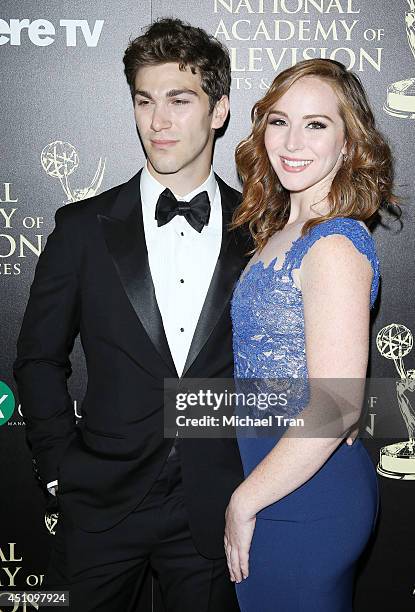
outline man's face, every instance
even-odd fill
[[[179,64],[168,63],[158,65],[142,67],[138,70],[135,80],[135,89],[134,110],[137,127],[148,159],[150,172],[162,183],[174,181],[178,185],[182,185],[182,191],[198,177],[202,181],[208,176],[210,168],[214,135],[214,130],[222,126],[228,111],[226,95],[217,103],[213,112],[209,114],[209,97],[202,89],[200,75],[192,73],[189,67],[184,70],[179,70]]]

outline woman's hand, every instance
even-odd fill
[[[248,577],[249,571],[249,552],[256,521],[256,515],[251,515],[245,510],[246,505],[237,489],[232,496],[225,514],[226,521],[224,541],[226,556],[231,579],[233,581],[239,582]]]

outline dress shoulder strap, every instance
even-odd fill
[[[374,239],[367,229],[358,221],[352,218],[338,217],[323,222],[313,227],[306,235],[301,237],[294,242],[287,256],[286,267],[291,270],[299,268],[303,258],[309,250],[320,238],[332,235],[341,235],[347,237],[353,244],[358,251],[367,257],[372,267],[373,275],[371,290],[371,307],[374,303],[378,292],[380,272],[379,265]]]

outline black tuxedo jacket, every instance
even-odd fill
[[[87,200],[67,205],[56,211],[56,224],[39,259],[18,343],[18,353],[14,371],[27,428],[27,436],[40,476],[44,483],[59,479],[59,506],[85,531],[100,531],[115,525],[137,506],[159,475],[174,442],[163,437],[163,379],[177,377],[157,304],[148,262],[141,209],[140,172],[128,182]],[[241,195],[217,177],[221,195],[223,218],[223,233],[221,249],[183,372],[183,377],[233,377],[230,308],[230,300],[235,283],[244,264],[249,242],[241,233],[226,229]],[[212,559],[223,555],[224,513],[231,494],[242,480],[242,469],[236,441],[229,439],[182,439],[181,444],[182,477],[192,536],[200,553]],[[71,372],[69,356],[78,332],[86,357],[88,384],[82,407],[82,419],[75,425],[73,406],[66,385]]]

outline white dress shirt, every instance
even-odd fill
[[[200,192],[207,191],[211,205],[210,221],[199,234],[182,216],[177,215],[166,225],[158,227],[155,217],[155,211],[158,197],[166,189],[149,172],[146,164],[142,171],[140,185],[144,230],[150,270],[167,340],[178,375],[182,374],[195,330],[207,293],[220,251],[222,239],[222,212],[220,191],[212,169],[206,181],[186,196],[174,196],[179,200],[189,201]],[[47,484],[50,493],[55,494],[56,480]]]
[[[155,211],[158,198],[165,189],[150,173],[146,165],[142,171],[140,184],[144,229],[151,274],[167,340],[178,375],[182,374],[195,330],[208,290],[220,251],[222,238],[222,212],[220,191],[212,170],[205,182],[191,192],[183,196],[174,195],[178,200],[189,201],[200,192],[207,191],[211,205],[210,221],[199,233],[189,224],[183,216],[177,215],[168,223],[158,228],[155,216]]]

